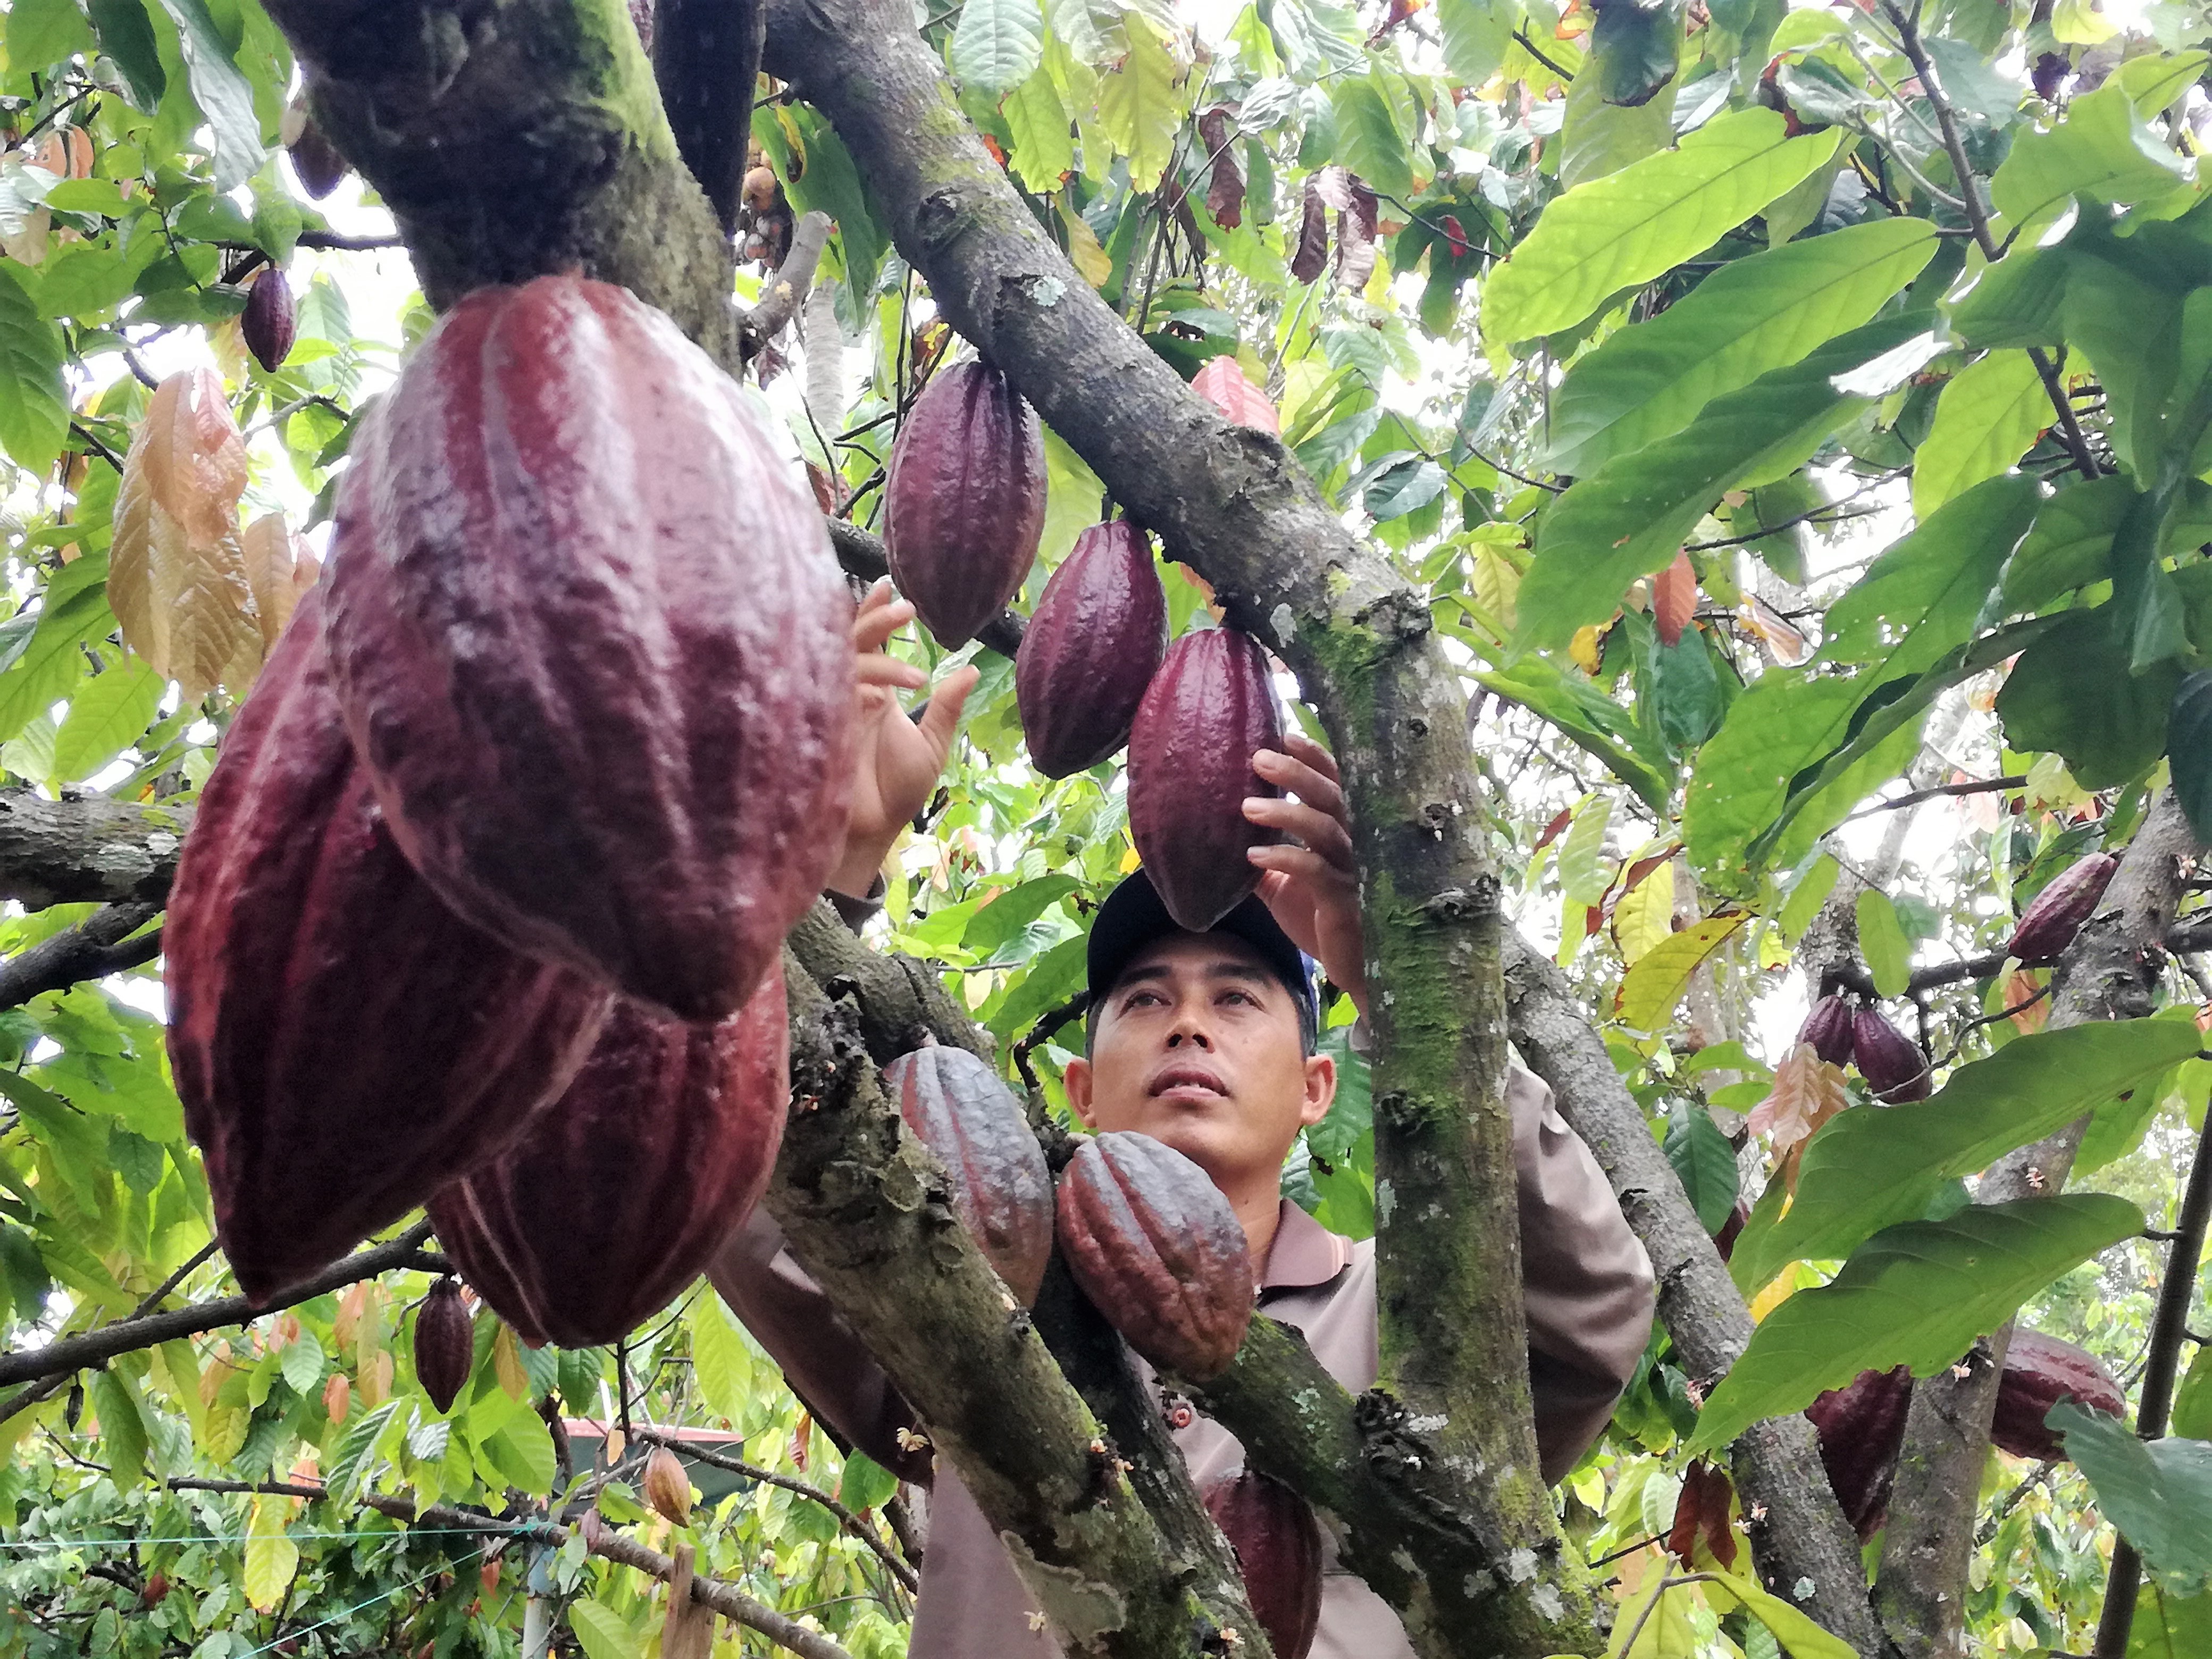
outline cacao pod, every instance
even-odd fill
[[[1890,1105],[1927,1099],[1932,1087],[1928,1061],[1918,1047],[1901,1033],[1875,1008],[1862,1006],[1852,1015],[1852,1045],[1855,1061],[1877,1099]]]
[[[591,1055],[565,1094],[506,1151],[443,1188],[427,1205],[438,1238],[478,1294],[527,1342],[579,1348],[613,1342],[668,1304],[745,1220],[771,1175],[789,1099],[785,989],[778,964],[738,1015],[713,1025],[672,1020],[631,1001],[618,1002]]]
[[[312,118],[303,117],[298,133],[289,143],[289,152],[295,176],[310,197],[319,201],[328,198],[344,179],[350,169],[348,162]]]
[[[888,474],[886,551],[894,582],[938,641],[949,649],[963,645],[1000,613],[1020,590],[1035,558],[1044,520],[1047,477],[1041,422],[995,367],[972,360],[939,369],[912,406],[901,428]]]
[[[1015,1097],[986,1060],[963,1048],[936,1044],[899,1056],[882,1073],[908,1126],[945,1166],[951,1178],[955,1212],[1024,1307],[1033,1304],[1043,1279],[1054,1242],[1053,1182],[1040,1145]]]
[[[1853,1022],[1850,1008],[1839,994],[1822,997],[1813,1007],[1797,1035],[1796,1042],[1812,1044],[1820,1060],[1840,1066],[1850,1063],[1853,1051]]]
[[[413,1354],[417,1378],[441,1414],[449,1411],[471,1374],[474,1364],[474,1323],[464,1304],[459,1282],[449,1276],[438,1279],[416,1310]]]
[[[2062,1399],[2114,1416],[2125,1416],[2127,1401],[2119,1383],[2094,1356],[2072,1343],[2032,1331],[2016,1329],[2011,1337],[1998,1387],[1990,1438],[1998,1448],[2014,1455],[2038,1460],[2057,1460],[2065,1455],[2062,1437],[2046,1426],[2044,1419]]]
[[[1750,1206],[1740,1196],[1714,1240],[1717,1249],[1724,1263],[1731,1259],[1734,1246],[1750,1218]]]
[[[202,1150],[221,1242],[244,1294],[258,1303],[320,1270],[369,1233],[401,1218],[460,1169],[497,1150],[566,1085],[588,1052],[610,1000],[598,986],[501,945],[453,915],[407,864],[389,835],[338,718],[316,623],[321,586],[301,596],[302,625],[287,629],[224,741],[180,857],[164,932],[169,1054],[189,1133]]]
[[[2094,913],[2118,867],[2118,859],[2101,852],[2081,859],[2044,887],[2019,919],[2007,951],[2025,965],[2053,962],[2072,941],[2081,927]]]
[[[1306,1659],[1317,1631],[1322,1589],[1322,1543],[1318,1521],[1306,1500],[1281,1482],[1255,1470],[1212,1482],[1202,1495],[1206,1509],[1235,1551],[1251,1607],[1278,1659]]]
[[[570,965],[684,1019],[723,1019],[744,1006],[841,853],[851,787],[852,604],[804,478],[777,453],[756,403],[659,313],[615,286],[561,275],[469,295],[432,330],[360,437],[340,495],[324,628],[348,727],[402,850],[455,909],[514,946]]]
[[[1201,1382],[1220,1373],[1236,1355],[1255,1304],[1256,1286],[1245,1235],[1227,1200],[1198,1164],[1158,1140],[1134,1132],[1111,1132],[1085,1140],[1060,1174],[1055,1233],[1061,1255],[1079,1286],[1138,1353],[1157,1368]]]
[[[1282,747],[1282,725],[1261,647],[1241,631],[1224,626],[1190,633],[1171,644],[1139,707],[1130,738],[1127,805],[1131,830],[1146,869],[1170,915],[1184,929],[1204,933],[1256,888],[1261,872],[1246,856],[1250,847],[1284,840],[1281,832],[1250,823],[1241,810],[1245,797],[1280,793],[1251,769],[1254,751]]]
[[[1840,1505],[1863,1541],[1881,1528],[1886,1518],[1897,1458],[1902,1445],[1911,1387],[1910,1367],[1900,1366],[1888,1371],[1867,1370],[1844,1388],[1824,1392],[1804,1413],[1815,1426],[1821,1460]]]
[[[1094,526],[1080,533],[1066,559],[1054,570],[1024,630],[1016,660],[1016,689],[1021,720],[1032,763],[1047,776],[1060,779],[1107,759],[1127,740],[1139,704],[1166,653],[1166,602],[1144,531],[1125,520]]]
[[[265,371],[275,372],[288,356],[295,337],[296,315],[294,298],[286,276],[273,265],[261,271],[250,288],[241,321],[241,333],[245,344]]]
[[[678,1457],[665,1446],[656,1446],[648,1458],[641,1482],[643,1493],[652,1507],[674,1524],[681,1527],[689,1523],[691,1507],[691,1483]]]

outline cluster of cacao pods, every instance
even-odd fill
[[[666,319],[618,288],[564,275],[467,295],[432,331],[357,437],[341,490],[329,576],[302,604],[223,745],[181,858],[166,933],[173,1064],[190,1130],[204,1153],[220,1237],[246,1296],[264,1302],[420,1204],[477,1292],[526,1339],[583,1345],[615,1339],[672,1295],[744,1218],[771,1170],[788,1098],[781,941],[816,896],[841,845],[851,784],[852,610],[817,508],[748,398]],[[449,1401],[467,1377],[468,1320],[451,1285],[434,1289],[417,1320],[423,1384]],[[281,276],[269,272],[248,300],[275,313]]]
[[[1796,1042],[1811,1045],[1820,1060],[1839,1066],[1855,1063],[1877,1100],[1889,1105],[1926,1099],[1932,1090],[1932,1073],[1923,1052],[1869,1003],[1852,1007],[1841,994],[1831,993],[1816,1002],[1800,1030]]]

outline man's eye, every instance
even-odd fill
[[[1160,999],[1156,993],[1146,991],[1132,993],[1126,1000],[1124,1008],[1133,1008],[1145,1002],[1158,1002]]]

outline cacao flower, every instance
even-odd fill
[[[321,584],[309,589],[227,736],[199,800],[170,896],[164,939],[170,1060],[188,1132],[203,1152],[220,1241],[246,1297],[261,1303],[326,1267],[356,1243],[420,1205],[456,1170],[497,1151],[565,1086],[589,1050],[610,1000],[596,985],[509,950],[459,920],[417,876],[393,845],[341,724],[320,645]]]
[[[1000,612],[1022,586],[1038,550],[1046,504],[1046,468],[1041,422],[995,367],[970,360],[939,370],[914,404],[901,428],[888,473],[886,550],[893,580],[941,645],[957,649]]]
[[[1131,831],[1148,875],[1171,916],[1188,930],[1203,933],[1256,889],[1261,872],[1247,857],[1249,848],[1283,841],[1282,832],[1252,823],[1242,812],[1245,797],[1281,793],[1252,770],[1251,757],[1259,748],[1281,749],[1283,728],[1261,647],[1233,627],[1200,629],[1173,642],[1139,707],[1129,744],[1127,805]]]
[[[2063,1400],[2113,1416],[2124,1416],[2128,1402],[2119,1384],[2097,1358],[2074,1344],[2036,1332],[2015,1328],[2010,1340],[1998,1386],[1990,1438],[1998,1448],[2014,1455],[2042,1461],[2064,1457],[2063,1437],[2045,1425],[2045,1418]]]
[[[1886,1518],[1898,1455],[1902,1445],[1911,1389],[1911,1368],[1900,1366],[1888,1371],[1867,1370],[1844,1388],[1824,1392],[1804,1413],[1814,1424],[1822,1462],[1844,1513],[1863,1541],[1880,1530]]]
[[[447,1275],[435,1282],[416,1311],[413,1352],[417,1378],[441,1414],[450,1411],[474,1367],[474,1323],[463,1304],[459,1281]]]
[[[1018,705],[1032,763],[1048,778],[1064,777],[1104,761],[1127,741],[1139,703],[1166,652],[1166,600],[1144,531],[1124,520],[1091,527],[1081,532],[1067,558],[1054,570],[1024,630],[1015,663]]]
[[[897,1100],[905,1121],[946,1167],[952,1181],[954,1211],[1024,1307],[1034,1304],[1048,1263],[1054,1232],[1053,1182],[1042,1149],[1019,1103],[988,1063],[965,1049],[939,1043],[899,1056],[883,1069],[884,1086]]]
[[[259,273],[250,289],[241,321],[241,335],[248,349],[265,371],[275,372],[288,357],[295,337],[296,316],[294,297],[283,270],[272,265]]]
[[[471,294],[440,320],[362,430],[340,492],[324,628],[346,723],[399,847],[449,905],[514,947],[564,963],[684,1019],[721,1020],[744,1006],[841,852],[851,788],[852,604],[803,475],[778,452],[757,404],[660,313],[612,285],[558,275]]]
[[[665,1446],[656,1446],[648,1458],[642,1480],[642,1492],[653,1508],[677,1526],[689,1525],[691,1508],[691,1485],[678,1457]]]
[[[1796,1042],[1811,1044],[1820,1060],[1839,1066],[1850,1063],[1853,1051],[1853,1021],[1850,1009],[1841,995],[1831,994],[1821,998],[1813,1007],[1797,1034]]]
[[[1306,1659],[1317,1631],[1322,1583],[1322,1548],[1319,1523],[1306,1500],[1281,1482],[1256,1471],[1250,1470],[1212,1483],[1202,1494],[1206,1508],[1234,1549],[1250,1604],[1278,1659]]]
[[[1918,1047],[1904,1036],[1875,1008],[1862,1006],[1852,1016],[1852,1047],[1856,1065],[1878,1100],[1893,1105],[1926,1099],[1932,1090],[1929,1063]]]
[[[2045,886],[2021,916],[2008,947],[2008,953],[2023,963],[2032,965],[2056,961],[2094,911],[2119,866],[2117,857],[2100,852],[2081,859]]]

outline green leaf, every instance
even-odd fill
[[[1657,276],[1700,252],[1831,158],[1844,136],[1839,131],[1787,138],[1782,116],[1765,108],[1749,108],[1723,116],[1685,137],[1680,147],[1577,187],[1551,203],[1530,234],[1489,278],[1482,290],[1481,313],[1484,337],[1503,344],[1559,331],[1583,320],[1609,294]]]
[[[709,1410],[740,1429],[752,1420],[751,1395],[758,1373],[751,1347],[728,1316],[718,1296],[699,1297],[690,1315],[695,1380]]]
[[[1738,1172],[1734,1149],[1703,1106],[1689,1101],[1677,1101],[1670,1110],[1663,1146],[1667,1157],[1706,1231],[1717,1234],[1730,1217],[1738,1194]]]
[[[325,1372],[325,1357],[320,1343],[312,1331],[303,1328],[300,1335],[283,1350],[281,1370],[287,1383],[297,1395],[307,1395],[321,1382]]]
[[[121,1373],[111,1368],[93,1371],[87,1389],[88,1395],[98,1419],[103,1453],[116,1486],[125,1491],[137,1485],[143,1477],[149,1440],[141,1405]]]
[[[1638,957],[1623,977],[1617,1000],[1620,1023],[1633,1030],[1650,1032],[1663,1030],[1697,967],[1729,939],[1749,918],[1745,912],[1705,918],[1676,933]]]
[[[2045,1422],[2064,1436],[2065,1452],[2090,1482],[2105,1517],[2135,1547],[2153,1579],[2173,1594],[2195,1596],[2212,1589],[2212,1441],[2171,1437],[2144,1443],[2121,1419],[2069,1401],[2053,1407]]]
[[[2054,416],[2041,380],[2026,350],[2008,349],[1990,352],[1955,376],[1942,390],[1929,433],[1915,453],[1911,489],[1914,511],[1924,519],[1972,485],[2005,473],[2027,450]]]
[[[254,109],[252,86],[236,64],[228,46],[204,0],[159,0],[177,25],[192,95],[213,133],[215,185],[218,193],[227,193],[252,178],[264,161],[260,123]]]
[[[1747,1347],[1709,1397],[1686,1450],[1694,1456],[1723,1447],[1758,1420],[1800,1412],[1824,1391],[1849,1383],[1862,1370],[1909,1365],[1917,1376],[1952,1365],[1973,1340],[2008,1320],[2023,1302],[2096,1253],[2142,1231],[2143,1214],[2134,1204],[2105,1194],[2069,1194],[1993,1206],[1970,1206],[1942,1222],[1909,1222],[1878,1233],[1854,1251],[1832,1283],[1790,1296],[1758,1326]],[[1829,1127],[1859,1114],[1847,1111]]]
[[[1607,105],[1637,106],[1646,105],[1674,76],[1679,65],[1683,40],[1683,0],[1616,0],[1598,9],[1588,58],[1577,79],[1595,72],[1601,97]]]
[[[1578,627],[1607,620],[1630,581],[1668,565],[1699,520],[1729,486],[1747,479],[1763,465],[1786,457],[1790,470],[1863,400],[1835,384],[1927,333],[1933,317],[1919,313],[1873,323],[1828,343],[1796,364],[1770,371],[1753,383],[1709,403],[1687,428],[1608,463],[1553,501],[1540,522],[1535,556],[1518,592],[1519,641],[1526,647],[1565,647]]]
[[[2141,1586],[2130,1634],[2125,1659],[2197,1659],[2212,1650],[2212,1594],[2188,1596],[2172,1595],[2154,1581]]]
[[[1604,844],[1613,811],[1613,798],[1601,793],[1589,797],[1577,811],[1561,844],[1558,866],[1563,893],[1573,902],[1589,907],[1601,902],[1613,875],[1604,854]]]
[[[1785,935],[1793,941],[1800,939],[1823,906],[1841,875],[1841,866],[1834,857],[1824,852],[1812,865],[1790,893],[1776,919]]]
[[[51,471],[59,455],[70,422],[68,396],[63,376],[64,342],[58,327],[40,317],[39,306],[23,284],[29,273],[11,261],[0,264],[0,447],[21,467],[38,474]]]
[[[1001,1035],[1024,1035],[1041,1017],[1073,996],[1083,985],[1086,936],[1079,935],[1061,942],[1031,960],[1027,977],[1012,989],[990,1020],[992,1028]]]
[[[2061,490],[2039,507],[2033,526],[2008,563],[2002,585],[2007,610],[2033,611],[2075,589],[2107,577],[2113,538],[2136,493],[2127,477],[2112,473]]]
[[[120,69],[130,87],[131,101],[139,109],[150,114],[158,109],[166,91],[167,76],[143,0],[89,0],[88,13],[102,52]]]
[[[1453,78],[1472,87],[1484,84],[1500,68],[1512,43],[1513,32],[1521,15],[1520,6],[1500,0],[1437,0],[1445,67]]]
[[[346,1426],[337,1453],[325,1477],[327,1489],[339,1502],[350,1503],[374,1473],[373,1455],[377,1442],[399,1407],[400,1401],[394,1398],[356,1419]]]
[[[106,557],[82,557],[58,574],[48,586],[36,623],[20,656],[0,674],[0,742],[15,738],[28,723],[68,692],[83,672],[84,662],[77,647],[87,639],[108,633],[116,626],[105,594]],[[79,576],[81,567],[94,567]]]
[[[2212,672],[2201,671],[2185,678],[2174,694],[2168,726],[2168,752],[2172,764],[2172,787],[2199,841],[2212,840]]]
[[[2177,664],[2160,664],[2141,676],[2130,673],[2127,647],[2112,637],[2118,607],[2106,605],[2063,616],[2050,632],[2020,654],[1995,700],[2008,746],[2023,752],[2055,751],[2085,788],[2103,788],[2121,783],[2147,769],[2169,745],[2169,714],[2183,681]],[[2185,758],[2178,754],[2174,783],[2186,809],[2189,792],[2183,775],[2197,765],[2193,750]],[[2191,740],[2177,734],[2177,748]]]
[[[1038,70],[1042,60],[1043,20],[1036,0],[965,0],[950,46],[950,64],[953,74],[965,88],[994,100],[1024,83]]]
[[[2138,1021],[2095,1023],[2019,1036],[1988,1057],[1960,1067],[1929,1100],[1881,1109],[1861,1108],[1844,1111],[1819,1130],[1804,1147],[1793,1203],[1780,1221],[1755,1216],[1738,1241],[1729,1267],[1739,1285],[1754,1291],[1794,1260],[1840,1258],[1881,1228],[1921,1214],[1945,1182],[1978,1172],[2004,1153],[2039,1139],[2131,1088],[2148,1086],[2166,1069],[2197,1052],[2197,1036],[2190,1022]]]
[[[1058,189],[1065,174],[1073,167],[1075,158],[1068,112],[1048,70],[1041,69],[1025,80],[1003,107],[1012,143],[1008,161],[1026,189],[1044,195]]]
[[[1020,884],[1010,889],[1000,890],[997,896],[975,912],[960,936],[963,947],[975,953],[979,959],[988,959],[1018,937],[1048,908],[1079,888],[1079,884],[1069,875],[1054,875]]]
[[[98,1213],[112,1178],[106,1159],[110,1121],[91,1116],[14,1072],[0,1066],[0,1094],[15,1107],[21,1121],[47,1150],[62,1176],[90,1212]]]
[[[2115,82],[2071,101],[2064,118],[2049,130],[2021,132],[1990,180],[1991,200],[2011,229],[2024,226],[2073,196],[2086,196],[2107,204],[2130,204],[2166,194],[2184,182],[2188,163],[2169,149],[2137,113],[2124,87]]]
[[[1969,638],[2007,560],[2032,524],[2038,505],[2035,481],[2023,476],[1985,480],[1950,501],[1884,551],[1848,592],[1828,610],[1822,657],[1830,662],[1864,664],[1863,681],[1868,690],[1886,681],[1923,672]]]
[[[558,1471],[557,1455],[546,1424],[532,1411],[521,1408],[508,1417],[503,1425],[483,1443],[483,1450],[500,1472],[524,1492],[538,1496],[549,1494]]]
[[[78,52],[91,52],[95,42],[76,0],[15,0],[7,17],[5,40],[9,66],[17,70],[40,69],[59,63]]]
[[[1376,74],[1387,72],[1379,70],[1369,76],[1337,82],[1329,94],[1337,118],[1340,161],[1376,191],[1405,200],[1414,191],[1411,159],[1382,88],[1376,83]]]
[[[896,1493],[898,1477],[857,1449],[848,1456],[836,1496],[848,1508],[857,1511],[878,1509]]]
[[[1622,708],[1583,676],[1560,668],[1543,657],[1529,655],[1504,669],[1470,671],[1484,687],[1522,706],[1554,725],[1574,744],[1601,760],[1613,774],[1661,815],[1668,813],[1673,785],[1672,767],[1659,764],[1637,752],[1643,738]],[[1453,637],[1472,644],[1472,636],[1453,624],[1443,623],[1441,629]]]
[[[1589,180],[1607,176],[1670,147],[1674,135],[1672,118],[1675,94],[1671,84],[1640,105],[1625,106],[1606,102],[1601,93],[1601,74],[1593,60],[1586,60],[1569,87],[1559,143],[1559,178],[1562,189],[1571,189]]]
[[[1860,947],[1879,995],[1891,999],[1903,994],[1910,980],[1911,946],[1899,921],[1895,908],[1887,895],[1871,888],[1862,892],[1856,902],[1856,913]]]
[[[1142,193],[1155,187],[1169,160],[1182,114],[1175,92],[1176,69],[1158,33],[1145,20],[1133,13],[1123,15],[1122,27],[1129,49],[1118,68],[1099,77],[1097,103],[1100,127],[1127,161],[1132,188]]]
[[[1952,331],[1967,345],[1978,348],[2058,346],[2065,340],[2060,316],[2069,275],[2069,253],[2064,247],[2037,248],[2016,249],[1988,268],[1952,313]]]
[[[134,657],[112,665],[80,687],[56,736],[52,772],[57,781],[75,782],[93,775],[143,734],[152,720],[167,685],[166,679],[142,660]]]
[[[1812,1618],[1786,1601],[1763,1589],[1747,1578],[1720,1573],[1708,1594],[1720,1593],[1735,1598],[1785,1646],[1790,1659],[1856,1659],[1850,1645],[1817,1624]],[[1716,1599],[1717,1610],[1726,1611],[1725,1601]]]
[[[1556,395],[1551,417],[1551,465],[1562,474],[1585,475],[1609,459],[1679,431],[1711,400],[1800,359],[1825,340],[1863,325],[1925,265],[1940,240],[1924,220],[1885,218],[1729,263],[1655,319],[1620,330],[1573,366]]]
[[[588,1659],[643,1659],[647,1637],[605,1604],[586,1600],[572,1603],[568,1612],[571,1626]]]

